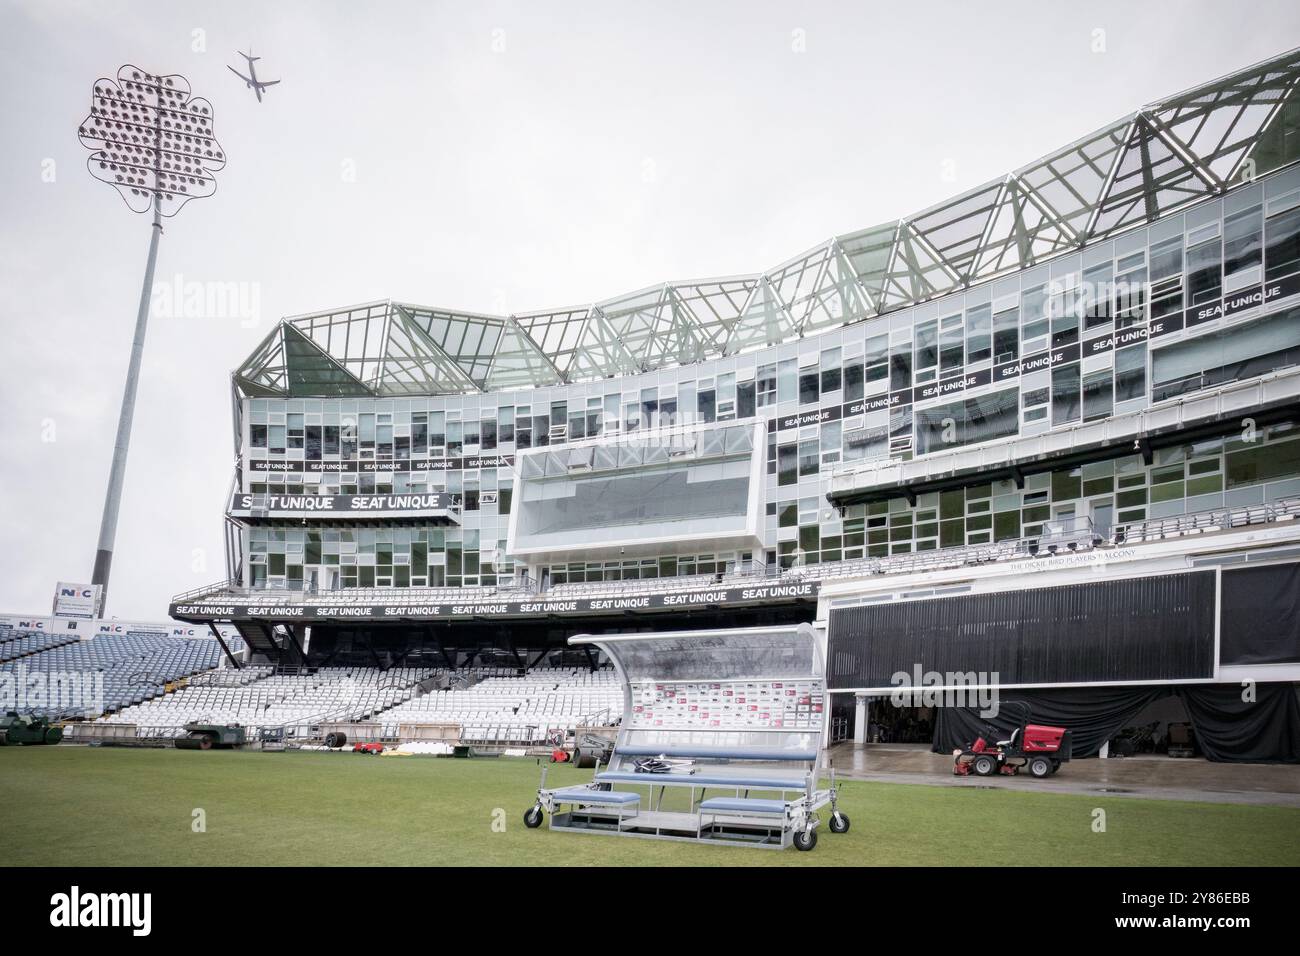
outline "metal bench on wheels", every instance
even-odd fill
[[[525,813],[525,824],[536,828],[550,812],[552,829],[656,838],[811,850],[816,844],[820,810],[829,807],[831,832],[846,833],[850,821],[836,806],[837,792],[832,771],[828,788],[820,789],[820,746],[827,716],[822,652],[818,632],[807,624],[796,626],[571,638],[569,643],[595,645],[611,659],[623,683],[624,715],[610,762],[585,785],[548,790],[544,773],[535,804]]]

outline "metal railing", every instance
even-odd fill
[[[230,588],[221,592],[221,598],[237,598],[253,603],[306,603],[322,601],[363,604],[373,600],[412,603],[433,599],[465,600],[525,593],[556,600],[583,596],[705,589],[721,586],[769,581],[822,581],[834,578],[871,574],[893,574],[979,564],[1159,540],[1179,536],[1300,518],[1300,497],[1290,497],[1266,504],[1211,509],[1179,516],[1126,523],[1099,530],[1089,516],[1071,516],[1048,520],[1041,535],[995,542],[887,556],[858,558],[820,564],[799,564],[784,570],[773,565],[706,575],[557,584],[541,592],[530,578],[524,586],[475,588],[344,588],[328,591],[312,591]],[[178,602],[196,591],[173,599]]]
[[[1300,518],[1300,497],[1293,497],[1266,504],[1214,509],[1161,519],[1154,519],[1117,525],[1105,532],[1094,530],[1091,519],[1081,516],[1048,523],[1057,525],[1054,531],[1040,536],[884,557],[858,559],[805,568],[805,577],[817,580],[871,574],[895,574],[983,564],[1056,554],[1062,551],[1077,552],[1135,544]]]
[[[1160,519],[1154,519],[1117,525],[1110,536],[1113,544],[1132,544],[1217,531],[1225,531],[1241,527],[1295,519],[1300,516],[1300,497],[1288,497],[1269,503],[1214,509]]]
[[[172,603],[183,603],[190,599],[215,594],[228,592],[237,585],[228,579],[206,585],[175,595],[172,599]]]

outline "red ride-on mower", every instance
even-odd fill
[[[1024,767],[1035,778],[1045,778],[1055,773],[1062,763],[1071,759],[1071,735],[1068,729],[1028,723],[1030,711],[1028,704],[1019,701],[1002,704],[1006,708],[1012,708],[1019,719],[1019,724],[1006,740],[999,740],[997,731],[991,726],[971,744],[954,752],[954,774],[988,776],[996,774],[1015,775]]]

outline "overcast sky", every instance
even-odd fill
[[[112,617],[163,618],[171,594],[224,578],[221,511],[232,473],[229,376],[281,316],[383,298],[497,313],[586,303],[662,281],[760,271],[834,235],[907,215],[1016,168],[1150,102],[1300,45],[1300,4],[1268,3],[693,3],[353,3],[0,0],[0,319],[4,360],[0,373],[0,612],[48,613],[56,580],[89,581],[149,234],[148,222],[88,175],[75,130],[88,111],[93,81],[129,61],[151,72],[184,74],[214,104],[217,136],[230,158],[214,198],[193,202],[165,226],[157,281],[242,282],[259,314],[154,317],[149,331],[110,592]],[[283,78],[261,105],[225,67],[252,44],[262,78]]]

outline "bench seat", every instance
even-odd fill
[[[650,786],[661,786],[666,785],[704,787],[723,787],[745,789],[802,790],[806,789],[806,777],[802,775],[781,775],[756,771],[748,775],[704,772],[694,774],[674,773],[640,773],[633,771],[602,771],[596,774],[596,780],[603,783],[626,783]]]
[[[619,747],[616,752],[621,756],[693,758],[717,758],[738,760],[797,761],[811,762],[817,758],[817,750],[786,750],[763,748],[712,747],[701,745],[652,745],[638,744]]]
[[[784,815],[787,805],[786,801],[771,799],[723,797],[713,797],[700,802],[699,807],[700,813],[730,813],[772,815]]]
[[[622,806],[640,803],[640,794],[630,792],[588,790],[580,787],[556,791],[550,795],[554,803],[578,803],[596,805],[613,805]]]

